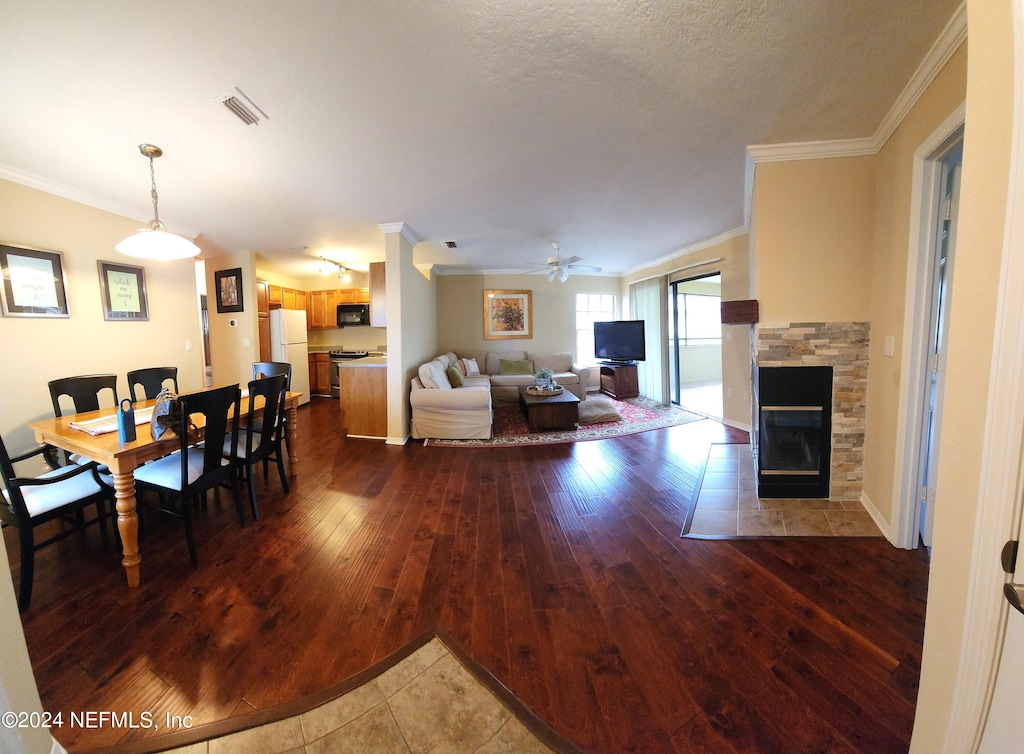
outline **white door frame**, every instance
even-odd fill
[[[930,158],[965,122],[965,102],[961,104],[914,153],[911,207],[912,213],[906,284],[899,404],[902,408],[897,425],[896,446],[899,451],[895,460],[893,509],[897,512],[892,544],[905,549],[916,549],[919,537],[918,472],[920,461],[920,429],[924,421],[924,408],[921,393],[927,372],[933,277],[935,262],[934,244],[939,202],[943,189],[940,185],[941,161]]]
[[[960,667],[953,691],[953,704],[942,752],[976,752],[980,744],[995,685],[1009,608],[1002,594],[1002,585],[1012,578],[999,567],[999,556],[1003,543],[1020,529],[1024,454],[1024,383],[1018,377],[1024,370],[1024,149],[1022,144],[1024,120],[1024,13],[1021,0],[1013,1],[1014,88],[1013,125],[1006,216],[1000,274],[977,509],[963,643],[960,648]]]

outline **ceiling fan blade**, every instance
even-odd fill
[[[574,256],[559,260],[564,265],[571,265],[577,262],[581,261],[582,258],[578,256]]]
[[[601,268],[596,266],[572,264],[566,266],[575,271],[600,272]]]
[[[539,268],[526,271],[518,274],[533,274],[539,272],[546,272],[550,269],[547,265]]]

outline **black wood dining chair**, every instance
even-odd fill
[[[286,382],[285,391],[291,391],[292,364],[285,362],[274,362],[254,362],[252,366],[254,380],[281,375],[286,375]],[[291,440],[287,431],[287,415],[283,412],[281,420],[284,440],[289,456],[291,456]],[[267,477],[267,464],[264,462],[264,476]],[[255,431],[260,431],[259,426]]]
[[[99,481],[97,463],[89,462],[57,468],[35,477],[18,477],[15,465],[46,452],[46,446],[39,446],[28,452],[14,457],[9,455],[5,445],[0,438],[0,465],[5,489],[0,500],[0,522],[18,529],[20,556],[20,582],[18,600],[19,612],[26,612],[31,601],[34,570],[34,553],[40,549],[96,523],[100,524],[103,541],[107,539],[106,530],[107,502],[112,512],[115,504],[113,490]],[[35,541],[35,528],[54,519],[62,519],[62,527],[58,533],[40,542]],[[86,520],[83,510],[95,503],[97,516]],[[64,523],[72,524],[69,529]]]
[[[246,483],[253,519],[258,521],[259,515],[253,479],[253,467],[262,461],[265,467],[270,460],[276,462],[283,490],[289,493],[289,487],[284,467],[281,444],[284,427],[283,421],[286,379],[284,374],[255,380],[249,383],[245,426],[239,429],[239,435],[236,442],[237,473]],[[225,442],[224,452],[227,456],[230,451],[230,439]],[[257,408],[258,399],[262,399],[262,406]]]
[[[157,492],[157,503],[139,498],[140,505],[147,509],[155,509],[183,521],[192,567],[198,567],[198,561],[192,524],[193,505],[211,489],[223,485],[231,488],[240,524],[246,526],[246,518],[242,504],[238,477],[235,473],[241,392],[237,384],[179,396],[182,417],[174,430],[180,441],[180,450],[140,467],[135,472],[136,488]],[[198,437],[190,429],[193,423],[204,426],[201,443],[194,444]],[[193,421],[196,415],[202,415],[202,421]]]
[[[172,388],[174,392],[178,393],[177,367],[150,367],[127,372],[128,387],[131,393],[133,402],[137,402],[156,398],[163,387],[167,386]]]
[[[49,381],[48,386],[55,417],[60,418],[64,416],[98,410],[102,400],[105,404],[109,390],[109,406],[118,405],[117,390],[117,374],[93,374],[67,377]],[[45,458],[50,467],[62,466],[82,460],[76,457],[69,456],[66,452],[47,446]],[[65,398],[70,400],[74,411],[67,410]]]

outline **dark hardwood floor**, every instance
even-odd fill
[[[912,729],[920,665],[928,567],[924,551],[905,552],[877,539],[693,540],[678,537],[698,472],[712,441],[746,441],[746,436],[710,420],[603,441],[502,449],[431,448],[338,438],[337,403],[322,398],[299,411],[298,472],[286,497],[274,473],[257,483],[262,520],[242,529],[226,492],[196,517],[199,569],[191,569],[180,523],[149,515],[143,541],[142,586],[128,590],[116,546],[103,547],[96,532],[65,540],[38,553],[34,601],[22,620],[44,707],[49,712],[90,710],[187,715],[199,726],[302,698],[350,678],[432,628],[440,627],[545,722],[587,752],[905,752]],[[152,731],[62,727],[53,735],[72,752],[145,738]],[[9,531],[4,534],[16,576],[18,543]]]

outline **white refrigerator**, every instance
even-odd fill
[[[291,391],[301,393],[299,405],[308,403],[310,398],[306,320],[306,312],[302,310],[275,309],[269,312],[270,325],[271,359],[276,362],[286,362],[292,364]]]

